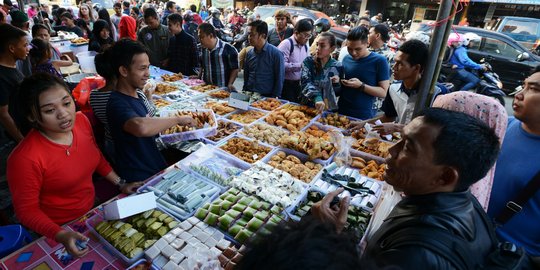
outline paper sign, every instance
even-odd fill
[[[232,92],[230,95],[228,102],[228,104],[229,106],[244,110],[246,110],[248,109],[250,97],[247,95],[235,92]]]

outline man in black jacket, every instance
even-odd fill
[[[485,213],[470,193],[469,186],[483,177],[495,162],[499,149],[499,141],[494,132],[482,122],[466,114],[440,109],[431,108],[411,121],[403,130],[403,139],[390,149],[391,157],[387,159],[386,181],[396,190],[405,193],[405,198],[399,202],[368,242],[363,258],[382,268],[388,266],[397,266],[401,269],[460,269],[460,265],[453,265],[452,259],[460,254],[455,248],[450,247],[446,249],[456,251],[455,254],[443,254],[432,249],[424,243],[433,243],[433,232],[439,230],[449,234],[454,238],[464,242],[463,246],[468,246],[475,254],[469,257],[476,261],[466,261],[477,270],[494,246]],[[335,224],[338,231],[344,226],[347,217],[348,197],[341,200],[341,209],[331,208],[328,202],[334,198],[328,198],[315,205],[312,210],[313,214],[321,219]],[[443,246],[452,244],[440,241]],[[338,191],[328,195],[336,196]]]

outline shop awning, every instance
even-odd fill
[[[536,5],[540,5],[540,1],[536,0],[459,0],[462,2],[479,2],[492,3],[511,4],[517,4]]]

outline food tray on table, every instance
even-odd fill
[[[208,101],[204,103],[202,107],[209,109],[212,109],[215,113],[216,114],[222,117],[224,117],[237,112],[239,111],[236,108],[229,106],[227,102],[223,101],[209,100]]]
[[[268,124],[264,120],[260,119],[246,126],[245,125],[243,130],[239,131],[239,134],[246,137],[258,140],[264,143],[275,146],[279,146],[279,141],[282,137],[291,135],[289,131],[280,127]]]
[[[206,224],[200,220],[194,217],[190,217],[189,219],[180,223],[178,227],[172,230],[164,236],[145,252],[146,259],[152,261],[153,265],[159,269],[169,270],[186,269],[199,269],[196,267],[200,263],[211,261],[218,263],[218,257],[233,245],[231,241],[227,240],[224,234],[217,229]]]
[[[239,110],[228,115],[227,116],[226,118],[234,122],[245,125],[248,125],[266,116],[268,112],[261,110],[253,108],[252,108],[245,111],[243,110]]]
[[[265,98],[254,102],[250,104],[250,107],[255,108],[262,110],[268,111],[272,111],[288,103],[288,102],[289,101],[280,99],[272,98]]]
[[[362,121],[359,119],[339,114],[337,113],[327,112],[323,112],[323,113],[314,118],[312,121],[318,123],[322,125],[330,126],[336,128],[340,130],[347,130],[347,126],[353,121]]]
[[[273,167],[291,174],[294,178],[307,184],[318,177],[322,172],[324,165],[318,162],[310,161],[306,155],[284,148],[278,148],[261,160],[263,162]]]
[[[213,136],[210,136],[206,137],[202,140],[205,142],[213,145],[217,144],[231,136],[237,132],[239,132],[243,127],[243,126],[237,123],[236,123],[223,118],[218,120],[218,123],[217,134]]]
[[[205,84],[205,82],[203,80],[199,79],[194,79],[186,78],[180,81],[189,87],[191,87]]]
[[[212,181],[221,187],[222,191],[227,189],[231,178],[250,168],[250,164],[235,158],[229,156],[213,147],[208,146],[204,146],[176,164],[181,168],[195,172]]]
[[[271,112],[266,116],[264,120],[269,124],[279,126],[283,128],[287,129],[292,132],[301,130],[309,124],[313,118],[317,116],[318,112],[316,110],[303,105],[297,105],[293,103],[288,103]]]
[[[321,136],[315,136],[309,133],[309,131],[297,131],[286,137],[280,138],[280,147],[289,149],[297,153],[300,153],[308,156],[312,160],[322,164],[326,165],[332,161],[337,149],[335,145]],[[320,126],[314,125],[316,127],[322,129],[332,129]]]
[[[351,147],[351,155],[369,159],[373,159],[381,163],[387,162],[384,160],[391,155],[389,153],[389,149],[395,144],[390,142],[375,138],[369,139],[360,139],[355,141]]]
[[[273,227],[277,225],[285,219],[284,213],[284,209],[278,205],[274,205],[266,201],[235,188],[231,188],[214,201],[202,207],[196,212],[195,216],[211,226],[217,227],[239,243],[244,243],[255,235],[268,235]]]
[[[235,177],[231,180],[230,185],[250,194],[254,194],[271,203],[279,205],[285,208],[292,206],[299,197],[302,192],[307,189],[308,185],[298,180],[288,173],[275,168],[260,161],[254,164],[250,169]]]
[[[354,205],[350,205],[348,211],[347,222],[345,225],[345,230],[351,232],[354,236],[357,243],[362,239],[368,228],[371,220],[372,213],[360,207]],[[298,221],[309,212],[313,204],[321,200],[327,193],[320,190],[315,187],[311,187],[308,191],[304,193],[302,197],[298,202],[298,204],[291,208],[289,217],[294,221]]]
[[[111,254],[121,259],[126,266],[134,263],[143,257],[144,251],[154,244],[159,238],[178,225],[179,221],[158,206],[156,209],[150,210],[121,220],[111,221],[105,221],[103,215],[99,212],[86,220],[86,226],[97,238]],[[120,246],[121,250],[132,246],[132,256],[127,256],[114,246]]]
[[[197,123],[196,127],[190,127],[188,131],[184,129],[187,128],[177,125],[166,130],[159,134],[164,143],[173,143],[179,141],[184,141],[203,138],[207,136],[213,136],[217,134],[217,120],[212,110],[204,109],[198,110],[163,110],[159,113],[161,117],[168,117],[180,115],[191,116]]]
[[[228,89],[225,87],[220,87],[215,85],[205,84],[200,84],[202,85],[190,86],[191,90],[203,93],[207,93],[213,91],[219,90],[222,89]]]
[[[341,130],[333,126],[323,125],[317,122],[312,122],[302,129],[301,131],[305,132],[313,136],[322,138],[326,141],[331,142],[331,132],[337,132],[341,135]]]
[[[220,194],[221,187],[199,175],[191,173],[187,171],[176,168],[161,175],[157,176],[138,189],[139,193],[148,192],[154,192],[157,198],[156,202],[163,207],[165,211],[173,215],[181,220],[184,220],[192,216],[196,209],[208,202],[212,201]]]
[[[162,82],[174,82],[179,81],[185,78],[185,76],[181,73],[167,73],[163,74],[163,72],[160,77]]]
[[[386,163],[381,161],[377,159],[373,159],[366,156],[362,157],[355,155],[359,153],[357,152],[351,153],[351,164],[347,166],[360,170],[360,174],[379,181],[384,181],[384,177],[387,167]]]
[[[223,140],[219,143],[215,145],[219,150],[233,157],[249,164],[252,164],[259,160],[263,159],[267,155],[274,149],[274,147],[240,135],[238,134],[234,134],[227,138],[227,140]]]
[[[156,266],[144,259],[141,259],[139,260],[133,264],[128,268],[125,270],[159,270]]]
[[[323,169],[323,173],[318,176],[310,185],[319,189],[325,193],[332,192],[341,186],[346,185],[345,191],[339,195],[341,197],[348,195],[351,197],[351,204],[365,209],[371,212],[375,208],[380,198],[382,192],[383,182],[361,175],[359,170],[348,166],[338,166],[335,162],[328,165]],[[333,181],[335,180],[340,181],[341,185]]]
[[[209,97],[215,98],[221,100],[227,100],[230,96],[230,92],[225,88],[226,89],[220,88],[222,89],[218,89],[210,91],[206,93]]]

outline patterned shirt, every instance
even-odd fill
[[[211,50],[207,49],[203,49],[202,57],[203,79],[207,84],[211,84],[223,87],[227,87],[229,82],[229,78],[232,71],[239,68],[238,57],[238,52],[234,47],[227,43],[222,42],[219,38],[217,41],[215,48]]]
[[[196,75],[194,68],[198,66],[198,54],[196,42],[194,37],[184,31],[182,31],[176,35],[172,36],[169,40],[169,44],[168,53],[169,64],[168,69],[173,72],[177,73],[180,72],[185,75]]]

